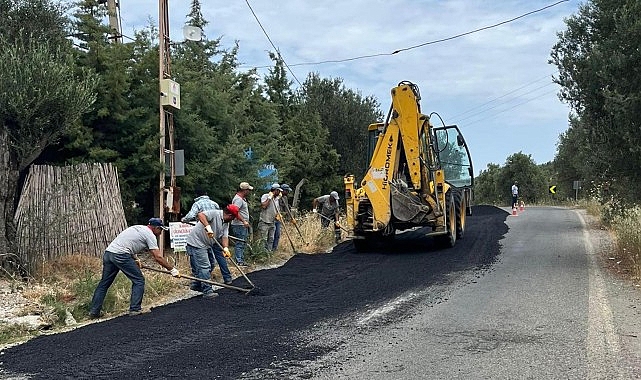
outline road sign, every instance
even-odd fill
[[[552,186],[549,186],[549,193],[554,194],[556,194],[556,187],[558,186],[554,185],[550,185]]]

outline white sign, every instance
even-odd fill
[[[170,222],[169,225],[170,241],[170,245],[174,252],[186,252],[186,242],[187,236],[193,227],[191,224],[179,222]]]

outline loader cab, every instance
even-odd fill
[[[366,162],[369,164],[370,163],[375,149],[377,144],[378,137],[384,128],[385,123],[373,123],[368,126],[368,137],[367,154],[367,158]]]
[[[474,178],[474,174],[470,153],[468,147],[460,131],[456,125],[433,128],[436,150],[439,157],[442,168],[444,171],[447,182],[456,187],[461,188],[466,187],[470,188],[473,187]]]

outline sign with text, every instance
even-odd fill
[[[193,227],[191,224],[179,222],[170,222],[169,225],[170,241],[170,245],[174,252],[186,252],[186,242],[187,236]]]

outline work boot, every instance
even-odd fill
[[[90,313],[89,315],[89,319],[98,319],[104,316],[104,313],[102,312],[100,312],[97,314]]]
[[[226,279],[225,281],[224,279],[224,284],[229,285],[230,285],[234,282],[233,281],[232,279]]]
[[[215,292],[211,291],[212,292],[204,293],[203,296],[205,298],[214,298],[218,296],[219,294]]]

